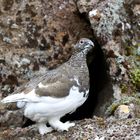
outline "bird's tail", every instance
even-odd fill
[[[38,100],[38,98],[32,94],[16,93],[18,94],[16,94],[10,95],[1,100],[2,103],[6,103],[19,102],[37,102]]]
[[[2,103],[9,103],[21,101],[25,101],[26,102],[27,101],[26,96],[26,94],[19,93],[17,94],[10,95],[1,100]]]

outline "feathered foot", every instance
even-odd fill
[[[46,134],[54,130],[50,127],[47,127],[46,124],[40,123],[36,124],[38,125],[39,133],[42,135]]]
[[[62,122],[58,119],[51,119],[50,121],[49,119],[49,124],[55,129],[59,131],[68,131],[69,128],[75,126],[75,123],[71,123],[68,121],[64,123]]]

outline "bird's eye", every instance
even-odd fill
[[[80,44],[83,44],[85,42],[82,40],[81,39]]]

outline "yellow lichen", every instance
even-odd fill
[[[121,105],[117,108],[119,108],[120,112],[129,113],[130,111],[129,107],[126,105]]]

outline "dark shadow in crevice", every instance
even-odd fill
[[[106,115],[105,114],[107,107],[108,106],[111,104],[113,97],[113,91],[112,86],[111,79],[108,73],[109,71],[109,67],[107,63],[102,49],[101,46],[95,38],[94,39],[95,49],[92,55],[93,57],[92,61],[89,65],[90,80],[90,84],[89,99],[87,100],[86,107],[89,108],[89,115],[88,113],[86,117],[92,117],[93,115],[102,116],[102,117]]]

